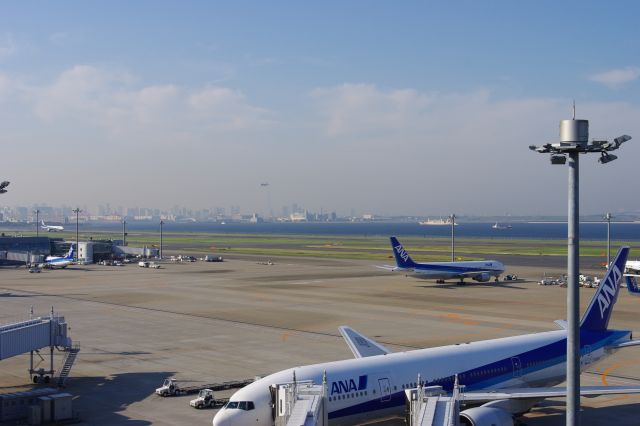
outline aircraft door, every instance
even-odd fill
[[[511,358],[512,362],[513,372],[513,377],[521,377],[522,375],[522,367],[521,362],[519,357],[513,357]]]
[[[388,378],[382,378],[378,379],[380,391],[380,401],[383,402],[387,402],[391,400],[391,386],[390,382]]]

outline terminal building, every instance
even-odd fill
[[[40,237],[12,237],[0,236],[0,266],[17,266],[29,263],[41,263],[48,256],[63,256],[67,254],[71,246],[75,241],[64,240],[60,238]],[[119,259],[127,257],[157,257],[159,252],[158,248],[124,246],[120,240],[90,240],[78,242],[77,255],[78,260],[89,263],[95,263],[108,260]]]

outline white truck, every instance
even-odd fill
[[[210,389],[202,389],[199,393],[197,398],[190,401],[190,406],[199,409],[206,408],[210,408],[224,405],[229,400],[228,398],[222,399],[218,399],[214,398],[214,392]]]

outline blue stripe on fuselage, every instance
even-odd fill
[[[518,358],[520,362],[522,377],[535,372],[566,362],[566,337],[554,342],[529,351],[518,354],[469,370],[458,373],[459,383],[465,386],[468,391],[492,388],[499,389],[499,384],[514,378],[513,363],[513,358]],[[392,393],[389,400],[383,401],[378,398],[330,412],[327,417],[334,419],[344,417],[401,406],[405,404],[404,388],[397,392]],[[589,346],[589,353],[600,349],[624,337],[630,331],[618,330],[609,330],[601,332],[595,332],[580,330],[581,354]],[[454,380],[453,375],[431,381],[426,381],[425,386],[440,385],[448,392],[452,392]],[[487,371],[497,372],[488,376],[483,374]],[[392,385],[397,387],[397,383]]]

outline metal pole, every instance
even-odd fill
[[[37,209],[35,210],[36,216],[36,235],[38,238],[39,234],[39,209]]]
[[[77,208],[72,211],[77,214],[76,215],[76,243],[75,258],[76,262],[78,261],[79,245],[79,214],[82,210],[78,208]]]
[[[122,222],[123,226],[123,230],[122,232],[123,238],[123,246],[126,246],[126,221],[124,218]]]
[[[612,216],[611,213],[607,213],[605,217],[607,221],[607,270],[609,267],[611,262],[610,259],[611,242],[610,237],[610,229]]]
[[[451,261],[455,263],[455,218],[456,218],[455,214],[450,215],[451,223]]]
[[[163,227],[164,223],[161,219],[160,224],[160,259],[164,258],[163,257]]]
[[[579,288],[578,284],[579,264],[579,151],[569,152],[568,159],[569,172],[568,179],[568,267],[567,300],[568,327],[567,334],[567,375],[566,426],[576,426],[580,424],[580,344],[579,321]]]

